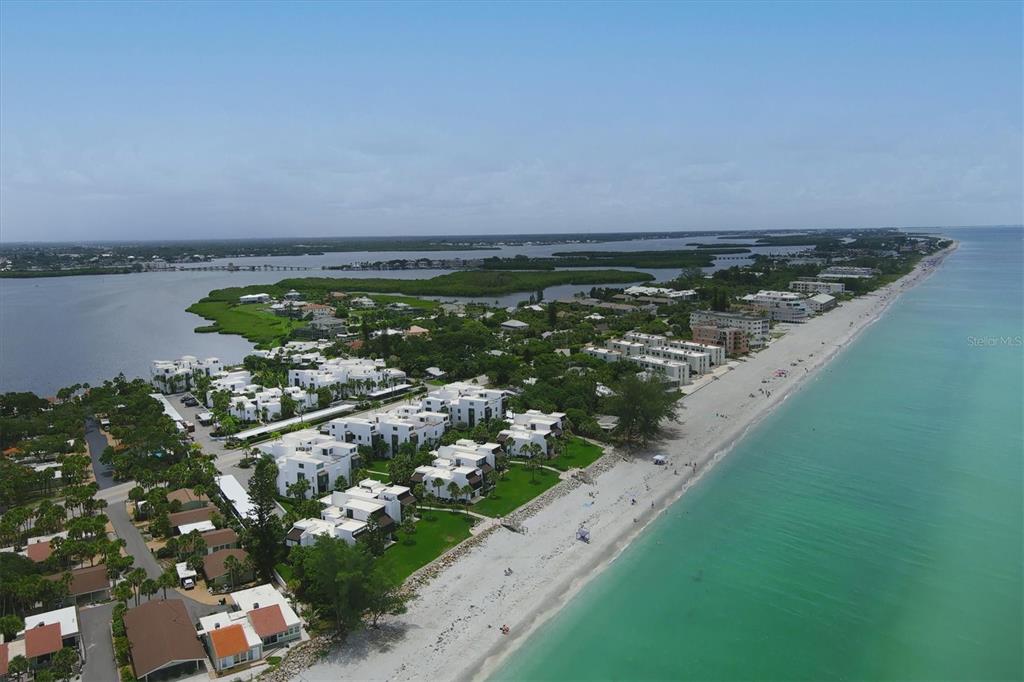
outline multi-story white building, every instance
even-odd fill
[[[740,313],[705,310],[692,312],[690,316],[690,324],[691,328],[698,326],[712,326],[725,329],[732,328],[738,329],[745,334],[750,348],[758,348],[766,344],[770,337],[770,318]]]
[[[353,467],[353,459],[357,454],[357,445],[337,440],[312,429],[286,434],[277,440],[257,445],[257,449],[267,456],[274,458],[278,468],[277,486],[279,494],[288,496],[287,487],[301,480],[309,480],[311,495],[322,495],[334,489],[339,478],[350,479]]]
[[[255,390],[261,387],[253,383],[253,379],[251,373],[246,370],[234,370],[223,373],[211,382],[209,389],[205,397],[208,407],[211,403],[211,397],[213,393],[226,390],[233,394],[240,394],[248,390]]]
[[[724,348],[720,346],[684,340],[673,339],[662,335],[648,334],[631,331],[624,335],[624,340],[642,343],[646,349],[659,348],[669,348],[686,350],[707,355],[711,366],[717,366],[726,362],[726,353]],[[691,363],[691,370],[702,373],[708,370],[699,370]]]
[[[390,388],[405,381],[407,377],[406,373],[396,368],[388,368],[383,360],[374,360],[359,358],[336,358],[323,361],[316,369],[291,369],[288,374],[288,385],[315,389],[330,388],[339,393],[354,394],[361,394],[385,388]]]
[[[273,421],[281,417],[282,411],[282,396],[289,395],[294,402],[298,413],[313,409],[318,405],[318,396],[299,387],[271,388],[264,388],[257,385],[246,387],[244,393],[233,396],[229,404],[229,413],[238,420],[249,422],[266,421]]]
[[[546,455],[550,454],[552,440],[563,433],[565,413],[545,413],[535,410],[529,410],[515,415],[508,419],[509,428],[501,431],[498,435],[499,442],[510,455],[516,456],[531,457],[531,444],[539,447],[542,454]]]
[[[451,423],[449,414],[427,411],[406,406],[387,412],[377,413],[377,432],[385,444],[387,455],[394,455],[403,444],[410,443],[418,448],[424,444],[432,444],[439,441]]]
[[[367,531],[372,523],[389,535],[403,519],[406,508],[415,501],[410,489],[404,486],[387,485],[372,479],[365,479],[344,491],[335,491],[319,500],[324,506],[319,519],[303,519],[295,523],[286,536],[286,544],[307,546],[315,543],[318,536],[325,536],[340,539],[353,545],[360,536]]]
[[[848,266],[832,266],[819,273],[819,279],[865,279],[873,277],[879,274],[879,270],[873,268]]]
[[[212,357],[200,360],[194,356],[184,356],[177,360],[170,361],[156,360],[151,363],[151,383],[163,393],[176,393],[182,391],[190,390],[194,384],[195,375],[200,374],[204,376],[213,377],[220,375],[224,370],[223,364],[218,358]]]
[[[836,306],[836,298],[826,293],[821,293],[810,297],[806,300],[806,304],[811,312],[818,314],[828,311]]]
[[[494,469],[496,465],[496,457],[501,448],[500,444],[490,442],[479,444],[470,439],[459,439],[453,444],[441,446],[437,449],[431,452],[435,459],[443,459],[453,461],[460,466],[470,466],[480,469],[485,473]]]
[[[638,285],[634,285],[623,290],[623,293],[629,296],[640,297],[653,297],[673,299],[684,301],[695,300],[698,293],[694,290],[678,290],[660,287],[655,287]]]
[[[845,284],[841,282],[831,282],[812,280],[799,280],[790,282],[789,289],[796,292],[807,294],[816,294],[820,293],[831,294],[845,293]]]
[[[810,315],[810,311],[806,304],[804,295],[797,292],[762,290],[756,293],[744,296],[742,300],[754,307],[767,313],[773,321],[786,322],[805,322]]]
[[[472,427],[482,421],[498,418],[502,418],[505,392],[500,390],[488,389],[472,384],[463,382],[455,382],[446,385],[427,394],[422,401],[423,409],[434,412],[445,412],[451,415],[451,424]]]
[[[415,483],[422,483],[425,489],[441,499],[448,499],[467,500],[472,498],[483,483],[483,471],[477,467],[459,465],[456,461],[437,457],[430,465],[416,467],[412,479]],[[453,482],[458,487],[459,492],[453,495],[449,488]],[[473,492],[467,493],[463,491],[467,487]]]

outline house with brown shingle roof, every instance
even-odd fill
[[[210,521],[214,512],[213,507],[199,507],[201,508],[192,509],[169,514],[168,518],[170,526],[176,530],[182,526],[199,523],[205,521]]]
[[[233,548],[217,550],[203,557],[203,571],[208,586],[217,587],[222,587],[229,584],[231,578],[226,565],[229,557],[233,557],[244,565],[249,555],[244,549]],[[253,577],[253,570],[243,570],[238,577],[238,582],[243,583],[251,581]]]
[[[110,596],[110,583],[105,563],[101,563],[94,566],[82,567],[63,573],[46,576],[48,580],[61,581],[66,574],[70,574],[69,591],[68,597],[65,603],[83,605],[108,600]]]
[[[208,555],[219,550],[237,548],[239,543],[239,537],[236,531],[232,527],[203,532],[201,535],[206,545]]]
[[[167,493],[166,497],[168,504],[177,501],[181,504],[180,510],[184,511],[205,507],[209,505],[209,498],[205,494],[199,493],[190,488],[182,488]]]
[[[152,600],[125,612],[124,619],[127,637],[129,641],[132,665],[136,678],[145,682],[155,673],[162,679],[198,672],[203,669],[204,651],[183,601],[179,599],[166,600]]]
[[[26,546],[25,555],[35,563],[41,563],[47,560],[52,554],[52,547],[49,540],[45,541],[32,543]]]

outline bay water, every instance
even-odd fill
[[[1022,427],[1024,304],[1022,230],[985,228],[946,231],[962,244],[931,278],[905,294],[847,350],[747,435],[707,477],[673,506],[549,622],[540,627],[492,677],[499,680],[895,680],[1022,679],[1023,606],[1022,541]]]

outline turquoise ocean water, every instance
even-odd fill
[[[807,386],[750,433],[728,457],[511,657],[493,679],[878,680],[1022,679],[1022,517],[1022,376],[1024,234],[1019,228],[948,231],[962,246],[928,281],[903,296],[888,313]]]

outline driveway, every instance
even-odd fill
[[[85,661],[82,671],[82,679],[86,682],[112,681],[118,679],[110,629],[114,601],[101,605],[82,608],[79,612],[79,621],[85,652]]]
[[[101,490],[111,487],[117,484],[107,466],[100,462],[100,456],[109,444],[104,434],[99,430],[98,423],[91,419],[87,419],[85,429],[85,439],[92,462],[92,466],[96,482]]]

